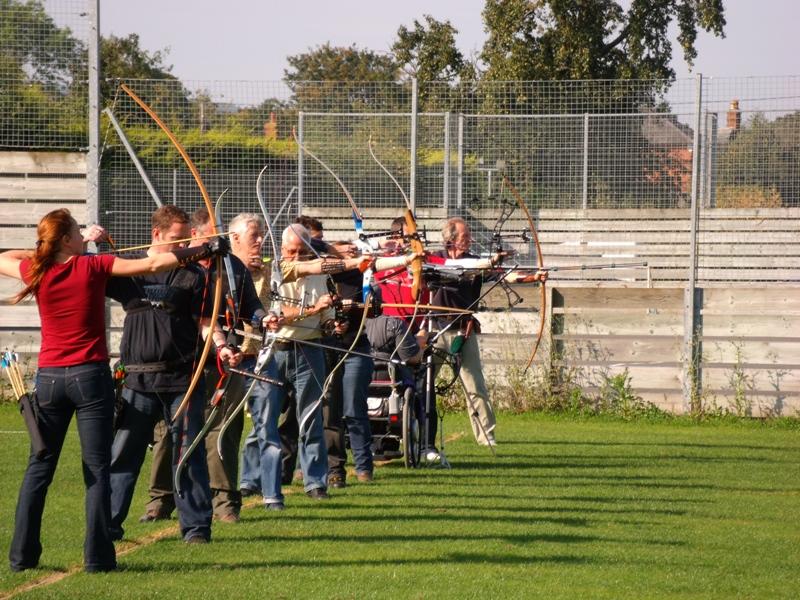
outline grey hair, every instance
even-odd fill
[[[294,223],[296,224],[291,224],[284,229],[282,233],[281,240],[282,245],[287,245],[292,235],[299,237],[304,244],[309,248],[311,245],[311,238],[309,232],[304,226]]]
[[[259,215],[254,213],[239,213],[230,221],[228,229],[237,233],[245,233],[251,223],[256,223],[259,229],[263,231],[265,226],[263,218]]]
[[[452,242],[455,238],[455,230],[457,224],[463,224],[469,231],[469,227],[465,220],[459,217],[452,217],[446,221],[442,229],[442,238],[445,243]]]

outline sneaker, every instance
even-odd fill
[[[346,487],[346,480],[344,475],[338,474],[329,475],[328,482],[329,487],[339,489]]]
[[[316,500],[327,500],[331,498],[324,488],[314,488],[306,492],[306,495],[310,498]]]
[[[493,435],[490,435],[483,439],[477,440],[478,445],[483,446],[489,446],[496,447],[497,443]]]
[[[210,540],[205,536],[201,534],[195,534],[185,539],[185,544],[208,544]]]
[[[259,493],[260,492],[256,490],[248,487],[241,487],[239,491],[242,498],[253,496]]]
[[[431,448],[425,451],[425,460],[429,463],[441,463],[441,456],[439,452],[436,448]]]
[[[373,474],[370,470],[365,472],[357,472],[356,475],[358,481],[364,483],[368,483],[373,482],[374,479]]]
[[[265,507],[267,511],[282,511],[286,508],[284,503],[279,501],[280,502],[276,502],[266,503]]]

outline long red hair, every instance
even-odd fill
[[[37,238],[36,247],[26,276],[31,281],[20,293],[15,296],[12,302],[16,304],[28,296],[37,295],[43,278],[49,268],[54,264],[57,254],[60,250],[63,237],[69,235],[72,228],[76,223],[69,210],[61,208],[47,213],[40,221],[37,227]]]

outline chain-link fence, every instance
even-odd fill
[[[56,0],[41,2],[17,2],[10,0],[1,0],[0,5],[0,149],[82,150],[87,147],[88,81],[88,25],[85,0]]]
[[[213,198],[228,190],[222,204],[225,219],[242,210],[256,211],[256,179],[266,165],[262,189],[271,215],[280,214],[279,226],[302,210],[347,206],[338,185],[318,163],[299,152],[291,131],[338,174],[362,208],[402,209],[401,193],[370,157],[368,141],[417,209],[441,209],[441,215],[499,211],[501,200],[509,198],[501,183],[504,175],[512,180],[532,209],[567,211],[587,209],[683,209],[693,204],[716,209],[800,207],[800,115],[800,78],[696,78],[675,81],[419,82],[292,82],[140,80],[127,82],[172,127],[198,165]],[[4,1],[0,5],[0,149],[84,149],[87,144],[87,44],[89,29],[86,0]],[[115,118],[160,199],[192,210],[202,204],[191,177],[167,140],[125,93],[101,99],[111,114],[104,116],[100,137],[101,175],[100,220],[116,232],[120,243],[145,242],[154,201],[111,121]],[[103,90],[119,90],[115,82],[104,82]],[[775,238],[779,244],[790,232],[784,231]]]
[[[371,158],[368,141],[418,210],[440,209],[440,214],[499,214],[501,200],[510,198],[501,180],[508,175],[533,209],[565,211],[588,209],[687,209],[694,193],[700,206],[710,208],[800,207],[799,176],[791,166],[797,145],[800,80],[791,77],[730,80],[699,78],[674,82],[494,82],[475,85],[305,82],[289,87],[281,83],[142,81],[127,82],[174,128],[199,166],[213,198],[228,190],[223,202],[223,215],[256,210],[255,185],[259,172],[267,165],[262,188],[271,215],[280,215],[279,227],[303,209],[315,211],[348,206],[336,182],[318,163],[298,150],[292,133],[340,177],[360,207],[366,208],[366,218],[404,207],[400,191]],[[108,121],[103,136],[101,219],[128,243],[142,242],[148,230],[148,217],[155,204]],[[121,93],[108,103],[162,199],[192,209],[201,204],[194,184],[167,140],[128,97]],[[650,242],[655,256],[665,257],[660,281],[681,281],[689,264],[686,228],[662,213],[640,212],[632,225],[640,234],[617,230],[624,221],[608,216],[593,227],[608,227],[607,233],[553,229],[553,243],[627,246]],[[729,222],[700,221],[701,236],[710,226],[716,232],[702,240],[720,245],[705,252],[727,252],[754,223],[740,218]],[[474,221],[480,247],[488,247],[492,227]],[[790,280],[791,274],[764,270],[755,279]],[[713,281],[716,257],[699,262]],[[783,260],[779,257],[762,260],[763,268]],[[790,234],[784,231],[775,238],[778,245]],[[743,258],[758,250],[752,243]]]

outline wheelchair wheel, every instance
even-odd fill
[[[404,462],[406,468],[415,468],[419,465],[422,445],[421,437],[422,433],[415,405],[415,401],[414,390],[410,387],[405,390],[402,412],[402,439]]]

